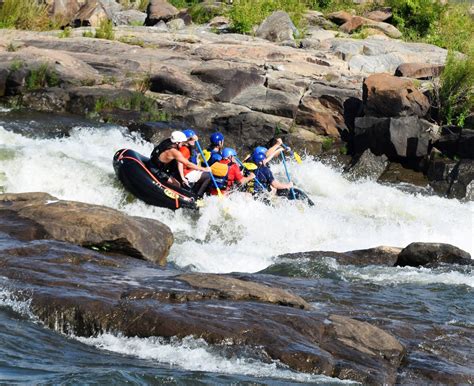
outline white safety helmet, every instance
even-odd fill
[[[172,143],[186,142],[187,141],[187,137],[186,136],[183,132],[179,131],[173,131],[170,138]]]

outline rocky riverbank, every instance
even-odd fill
[[[459,199],[472,199],[473,159],[471,130],[452,127],[440,127],[433,123],[429,96],[433,79],[439,75],[445,63],[447,51],[433,45],[404,42],[393,38],[399,37],[382,12],[362,18],[341,11],[325,16],[316,12],[307,13],[308,27],[304,36],[295,40],[294,34],[276,35],[271,31],[292,31],[294,27],[285,13],[276,13],[263,22],[255,37],[226,32],[225,20],[215,20],[205,25],[192,24],[189,14],[166,6],[163,0],[148,8],[147,27],[124,25],[119,8],[98,6],[92,11],[71,18],[92,27],[73,28],[66,37],[59,32],[32,32],[0,30],[0,103],[41,111],[77,114],[91,118],[119,123],[142,133],[147,140],[158,141],[168,133],[170,122],[176,127],[191,126],[205,136],[217,128],[225,134],[229,144],[245,151],[275,135],[280,135],[294,148],[318,156],[336,155],[355,178],[366,177],[395,183],[407,182],[429,186],[437,193]],[[104,16],[114,20],[113,40],[90,38]],[[371,28],[374,34],[364,39],[355,39],[350,36],[360,24]]]
[[[169,230],[157,221],[127,216],[107,208],[73,202],[59,201],[47,194],[0,195],[1,271],[3,277],[10,279],[17,299],[29,299],[31,312],[45,325],[57,331],[85,338],[109,331],[131,337],[161,336],[165,338],[193,336],[215,345],[227,345],[229,352],[255,351],[261,360],[278,360],[293,369],[372,384],[391,384],[410,381],[468,382],[472,380],[467,373],[442,373],[417,362],[416,333],[404,322],[382,324],[365,319],[319,309],[308,294],[308,284],[317,285],[318,281],[289,281],[274,274],[278,265],[292,259],[336,259],[340,264],[365,265],[433,266],[437,264],[473,264],[468,253],[448,245],[414,243],[404,249],[384,247],[343,253],[319,252],[282,256],[276,259],[276,264],[260,274],[244,274],[222,275],[179,272],[168,266],[159,267],[152,262],[163,264],[171,242]],[[420,331],[427,326],[410,327]],[[166,241],[154,242],[161,238]]]

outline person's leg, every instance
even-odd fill
[[[211,181],[211,177],[209,172],[203,172],[200,178],[195,184],[193,188],[194,192],[196,192],[197,196],[200,198],[203,196],[207,189]]]

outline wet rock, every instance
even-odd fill
[[[419,117],[423,117],[427,114],[430,107],[430,103],[427,97],[419,91],[411,80],[398,78],[387,74],[374,74],[365,79],[363,85],[363,92],[364,110],[366,115],[381,117],[394,117],[415,115]]]
[[[463,159],[456,161],[444,158],[432,157],[429,162],[427,176],[430,181],[430,186],[439,194],[451,198],[463,199],[470,200],[474,199],[473,185],[474,175],[474,160],[468,159]]]
[[[204,274],[187,274],[177,276],[178,279],[186,282],[195,288],[204,288],[218,291],[221,298],[235,300],[254,300],[283,305],[305,309],[311,309],[311,306],[301,298],[278,288],[273,288],[256,283],[237,279],[220,275]]]
[[[177,16],[179,12],[177,8],[170,4],[165,0],[150,0],[147,10],[147,17],[145,21],[145,25],[149,26],[153,26],[162,21],[166,22]]]
[[[474,265],[474,264],[469,253],[449,244],[435,243],[425,243],[418,242],[410,244],[400,252],[396,264],[398,266],[411,266],[415,267],[426,266],[432,267],[441,263],[467,265]]]
[[[31,294],[31,311],[45,326],[58,331],[87,337],[108,331],[116,331],[126,336],[176,338],[191,336],[203,339],[210,344],[226,344],[235,349],[248,348],[264,352],[269,358],[281,361],[292,369],[358,381],[370,384],[395,383],[398,368],[405,354],[405,349],[392,335],[368,323],[354,320],[344,316],[328,314],[305,308],[307,303],[274,284],[270,287],[253,280],[242,280],[236,275],[188,274],[176,276],[173,272],[157,268],[145,262],[125,257],[107,256],[63,243],[47,240],[25,243],[7,241],[1,244],[0,262],[3,276],[17,283],[22,292]]]
[[[403,166],[402,164],[394,162],[390,162],[388,166],[378,180],[380,182],[384,182],[392,184],[398,184],[402,183],[425,188],[429,186],[429,181],[427,177],[421,172],[413,170]]]
[[[366,150],[359,158],[353,166],[349,169],[348,174],[351,178],[356,179],[366,178],[373,180],[378,180],[384,172],[389,164],[388,159],[385,155],[375,156],[370,150]]]
[[[109,251],[122,253],[162,264],[166,264],[166,258],[173,241],[173,236],[168,227],[158,221],[137,217],[129,217],[116,210],[100,206],[68,201],[63,201],[44,193],[26,193],[22,194],[6,194],[0,195],[0,211],[14,212],[20,217],[33,221],[49,238],[87,247],[102,248]]]
[[[282,42],[288,40],[294,40],[295,36],[300,35],[297,29],[286,12],[280,11],[276,11],[266,18],[258,28],[256,32],[256,36],[265,39],[275,42]]]
[[[444,69],[444,65],[435,64],[417,63],[404,63],[397,67],[395,72],[395,76],[401,77],[405,77],[419,79],[428,79],[439,76]]]
[[[452,126],[444,126],[441,130],[441,137],[434,143],[434,147],[441,151],[445,155],[452,158],[456,157],[463,158],[474,159],[474,130],[470,129],[463,129]]]
[[[323,251],[313,251],[307,252],[286,254],[278,256],[278,261],[288,259],[307,259],[317,261],[323,258],[334,258],[338,264],[345,265],[363,266],[368,265],[394,266],[402,249],[402,248],[383,246],[378,246],[378,247],[366,249],[343,252]],[[265,270],[266,273],[271,273],[271,267]]]

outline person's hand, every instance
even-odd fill
[[[186,187],[190,188],[190,184],[186,177],[184,177],[182,181],[183,181],[183,185],[187,186]]]
[[[288,187],[289,189],[293,187],[294,186],[293,182],[289,182],[288,185]]]
[[[281,138],[277,138],[276,141],[278,144],[278,145],[282,145],[283,142]]]
[[[249,175],[250,179],[254,179],[256,177],[254,173],[251,172]]]
[[[211,173],[212,171],[213,170],[209,167],[204,167],[202,170],[202,171]]]

